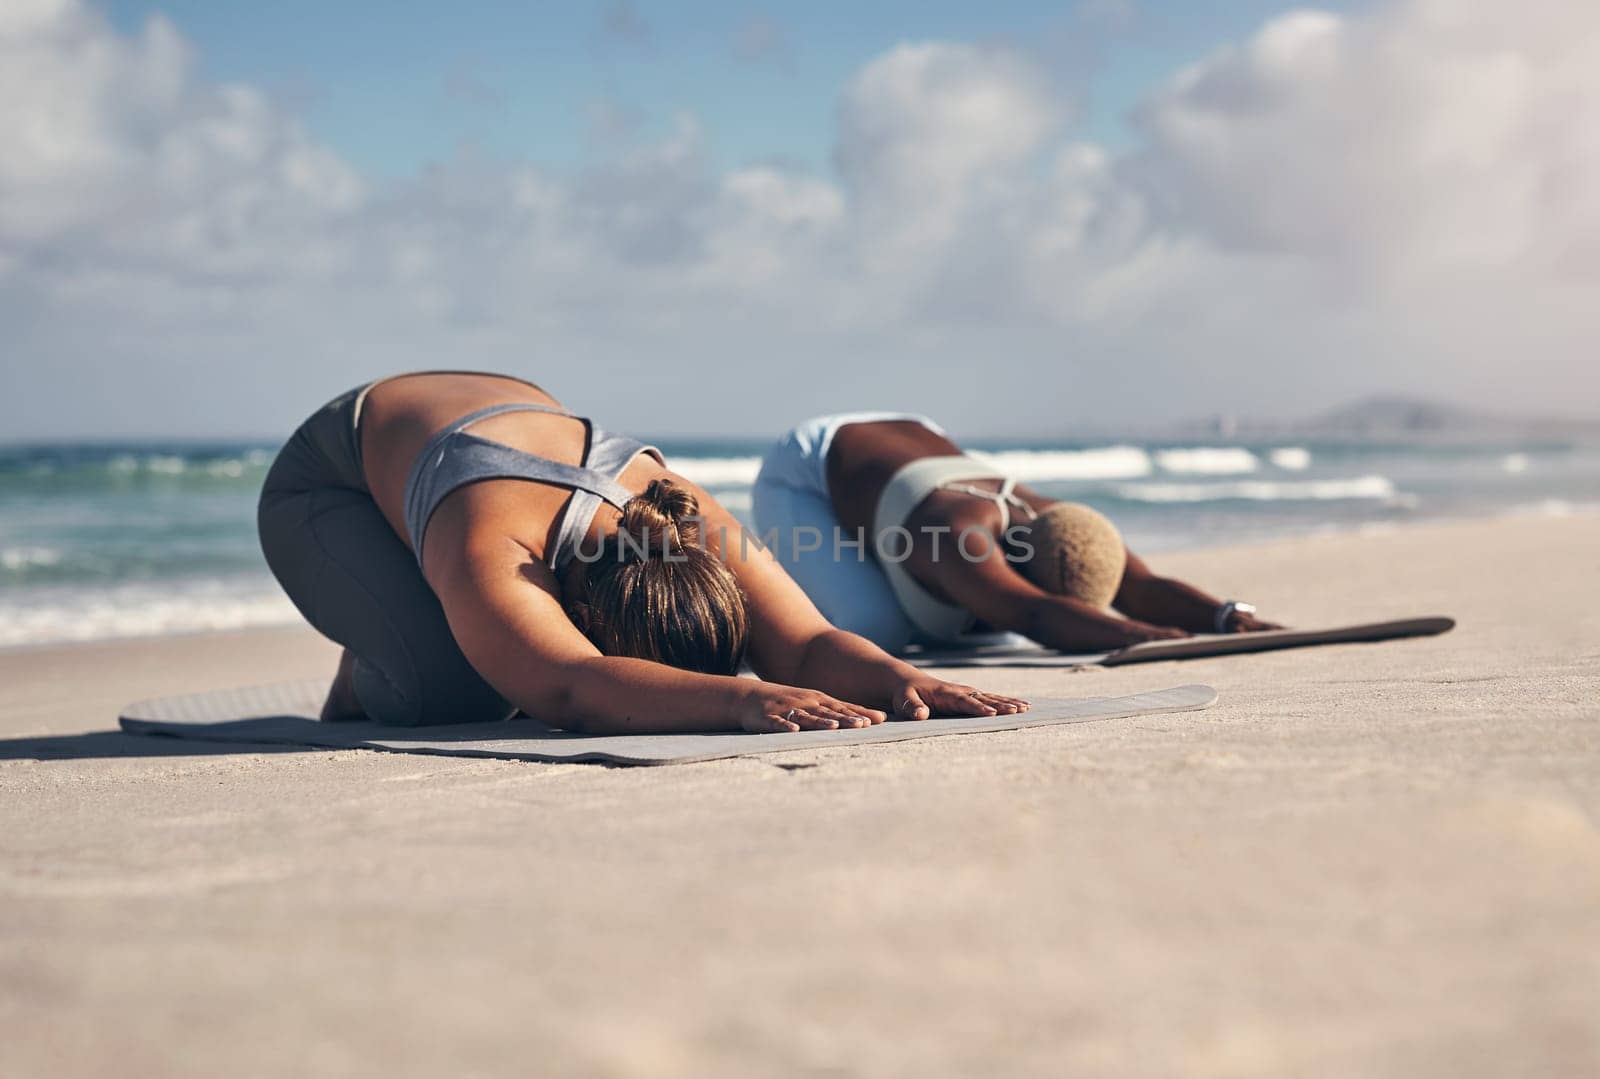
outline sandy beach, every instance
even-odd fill
[[[1209,711],[648,770],[189,744],[111,734],[119,705],[136,698],[327,673],[335,651],[308,630],[273,630],[0,652],[0,1075],[913,1075],[1474,1076],[1596,1074],[1600,1055],[1600,518],[1478,521],[1193,552],[1155,562],[1295,625],[1451,613],[1461,624],[1445,637],[1084,672],[968,672],[961,677],[1016,694],[1103,695],[1204,680],[1222,693]]]

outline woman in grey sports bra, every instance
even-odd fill
[[[940,714],[1009,714],[1026,708],[1023,701],[928,677],[861,638],[832,627],[758,542],[746,542],[738,522],[709,495],[668,469],[658,450],[570,413],[540,387],[508,376],[469,372],[424,372],[382,379],[339,396],[302,424],[276,458],[263,487],[258,516],[262,547],[272,571],[309,623],[346,649],[322,715],[327,720],[362,717],[399,725],[496,721],[522,711],[568,729],[595,732],[833,729]],[[746,659],[760,679],[735,677]]]

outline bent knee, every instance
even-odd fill
[[[473,671],[425,672],[417,676],[396,677],[363,660],[357,660],[354,672],[355,692],[364,712],[371,720],[386,725],[407,727],[502,722],[515,714],[517,710]]]

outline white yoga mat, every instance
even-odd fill
[[[1376,641],[1441,634],[1455,627],[1454,618],[1439,616],[1311,629],[1291,629],[1234,634],[1206,634],[1177,640],[1146,642],[1116,651],[1090,654],[1065,654],[1039,646],[1027,646],[956,649],[914,649],[905,654],[906,661],[920,667],[1051,667],[1118,666],[1128,664],[1249,653],[1329,644]]]
[[[532,719],[520,718],[503,723],[411,728],[386,727],[366,722],[322,723],[316,718],[328,686],[325,681],[301,681],[165,698],[130,704],[119,719],[125,732],[218,742],[297,745],[556,762],[599,762],[630,765],[656,765],[695,762],[747,755],[987,732],[1206,708],[1217,698],[1211,686],[1189,685],[1124,697],[1034,700],[1028,712],[1010,716],[932,719],[918,722],[898,721],[863,729],[767,734],[714,733],[702,734],[596,736],[560,732]]]

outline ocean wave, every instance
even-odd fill
[[[972,455],[990,464],[997,472],[1012,476],[1023,482],[1039,482],[1125,479],[1150,475],[1155,467],[1150,453],[1138,446],[1119,445],[1076,450],[1024,450],[970,451]],[[668,465],[689,480],[708,488],[730,488],[747,487],[755,483],[762,459],[755,456],[669,456]],[[1163,451],[1163,452],[1232,454],[1236,451]],[[1247,451],[1238,450],[1243,454],[1254,463],[1254,458]],[[1194,467],[1204,468],[1204,461]]]
[[[1078,450],[1037,450],[973,451],[971,455],[991,464],[1002,474],[1014,477],[1021,482],[1038,482],[1125,479],[1150,475],[1154,467],[1150,454],[1142,448],[1130,445],[1115,445]]]
[[[9,488],[33,491],[124,489],[146,483],[162,486],[197,484],[208,487],[259,484],[275,453],[266,447],[137,448],[130,447],[64,446],[0,449],[0,494]]]
[[[1311,452],[1306,447],[1281,447],[1273,449],[1268,453],[1268,459],[1275,467],[1287,471],[1303,471],[1310,466],[1312,458]]]
[[[1546,517],[1563,518],[1592,515],[1600,512],[1600,502],[1557,498],[1548,498],[1539,501],[1513,504],[1502,511],[1505,516],[1518,517]]]
[[[124,453],[115,455],[104,463],[105,472],[118,476],[128,476],[143,473],[166,476],[182,475],[189,470],[191,462],[183,456],[175,454],[150,454],[139,456]]]
[[[1241,447],[1196,447],[1159,450],[1155,454],[1156,461],[1163,471],[1178,474],[1226,475],[1252,473],[1259,467],[1259,461],[1253,453]]]
[[[56,587],[0,591],[0,647],[138,637],[295,624],[300,616],[273,582],[252,578],[245,580],[207,580],[162,583],[138,582],[99,588]]]
[[[58,565],[62,560],[62,552],[56,548],[32,546],[0,548],[0,569],[18,573],[37,567],[50,567]]]
[[[189,463],[184,457],[173,455],[153,455],[145,459],[144,466],[150,472],[162,475],[179,475],[186,471]]]
[[[1379,475],[1368,475],[1354,478],[1304,481],[1238,481],[1211,483],[1150,483],[1121,485],[1114,489],[1116,497],[1129,501],[1153,503],[1191,503],[1240,500],[1266,502],[1293,501],[1375,500],[1400,503],[1406,499],[1389,478]]]
[[[685,457],[669,456],[667,460],[668,466],[688,480],[705,488],[744,487],[753,484],[760,468],[761,458],[753,456],[719,457]]]

